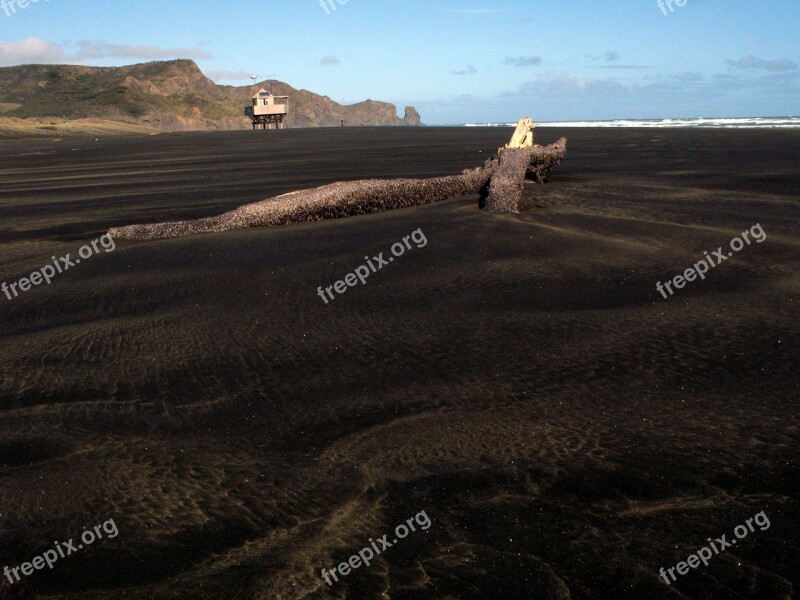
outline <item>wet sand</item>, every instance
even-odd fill
[[[800,327],[800,175],[797,170],[800,130],[558,130],[536,129],[539,144],[568,137],[568,157],[545,184],[528,184],[521,215],[491,215],[476,209],[477,196],[360,217],[140,243],[122,242],[10,301],[0,294],[0,565],[17,566],[113,517],[119,532],[11,585],[2,575],[1,598],[138,599],[290,599],[301,598],[486,599],[791,598],[798,586]],[[481,165],[511,135],[511,129],[362,129],[178,134],[121,138],[3,141],[0,147],[0,281],[14,282],[117,226],[211,216],[271,196],[348,179],[444,176]],[[664,301],[655,283],[669,280],[758,222],[767,235]],[[762,511],[772,523],[668,586],[658,574]],[[422,511],[433,522],[329,587],[320,575]],[[325,305],[316,288],[329,286],[418,228],[428,240]]]

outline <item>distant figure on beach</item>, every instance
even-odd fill
[[[344,127],[344,121],[342,118],[341,123],[341,127]]]

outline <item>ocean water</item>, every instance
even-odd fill
[[[741,118],[709,118],[657,119],[648,120],[644,119],[597,120],[575,121],[536,122],[539,127],[594,127],[615,128],[638,127],[663,128],[696,127],[743,128],[795,128],[800,127],[800,117],[763,117]],[[472,127],[514,127],[517,123],[467,123],[461,126]]]

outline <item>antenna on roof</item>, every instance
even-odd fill
[[[258,75],[251,75],[251,80],[252,78],[254,86],[256,85],[256,81],[258,77]]]

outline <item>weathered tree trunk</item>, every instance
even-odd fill
[[[483,194],[489,189],[484,208],[491,212],[518,212],[518,204],[526,174],[535,173],[536,181],[541,181],[549,170],[564,158],[566,150],[566,139],[546,147],[532,146],[532,122],[528,119],[520,121],[512,141],[518,148],[502,148],[480,168],[467,170],[460,175],[423,179],[368,180],[335,183],[317,188],[297,191],[243,206],[218,216],[185,221],[128,226],[110,229],[109,233],[114,239],[147,240],[178,237],[200,233],[218,232],[242,228],[284,225],[292,223],[337,218],[426,204],[464,195]]]
[[[545,147],[539,146],[530,146],[520,149],[509,148],[501,152],[499,158],[499,163],[491,179],[486,199],[482,204],[482,208],[492,213],[519,213],[519,203],[523,190],[526,176],[537,182],[543,182],[550,169],[562,161],[566,153],[566,139],[563,138],[554,144]]]

